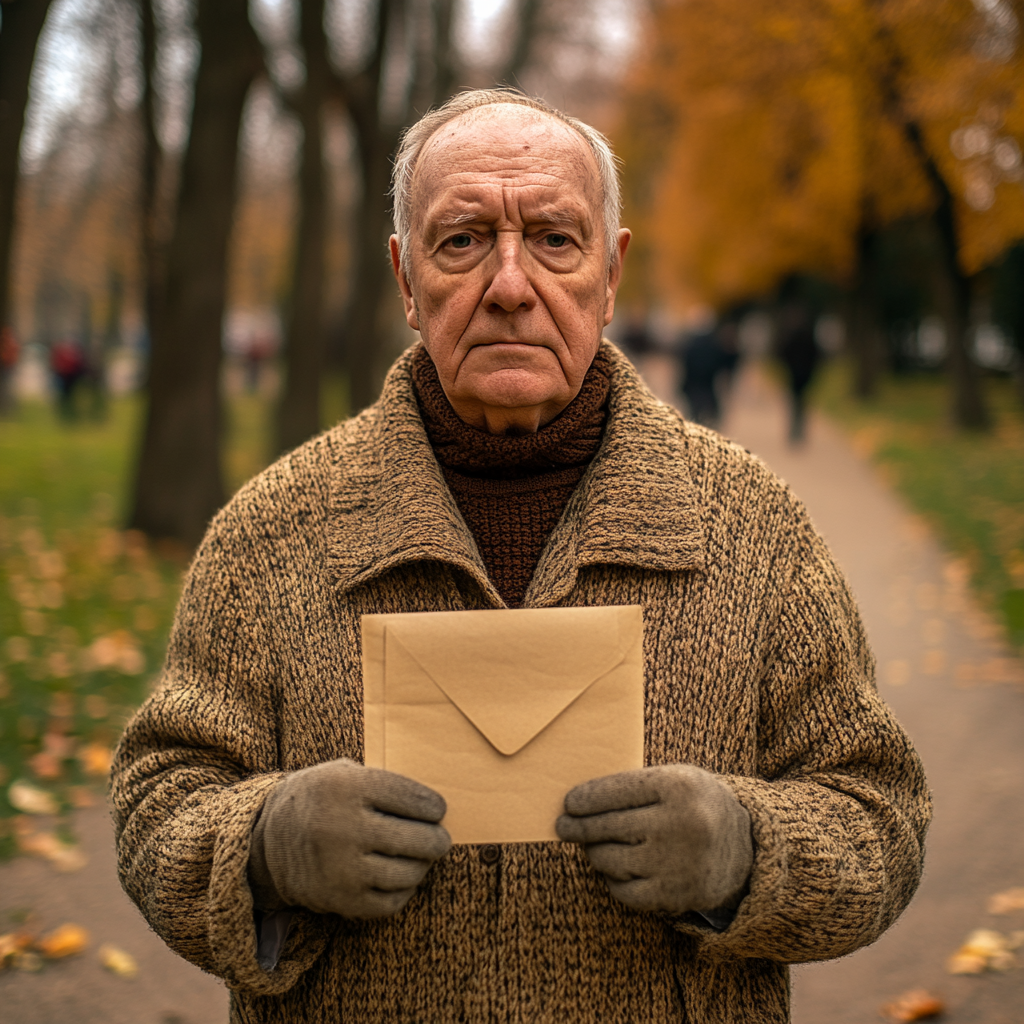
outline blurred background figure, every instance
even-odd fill
[[[681,363],[682,379],[682,392],[686,399],[690,419],[716,429],[722,417],[718,389],[720,376],[735,365],[735,361],[724,350],[720,341],[718,327],[711,314],[703,314],[691,329],[684,331],[678,340],[677,353]]]
[[[0,418],[11,414],[15,406],[15,398],[13,386],[13,380],[20,353],[17,339],[12,328],[4,325],[0,330]]]
[[[249,394],[255,394],[259,392],[265,366],[275,353],[275,347],[274,338],[266,332],[253,333],[244,347],[243,357],[245,388]]]
[[[75,398],[79,383],[88,374],[88,364],[83,348],[75,338],[67,337],[55,342],[50,351],[50,367],[57,393],[57,407],[60,418],[66,422],[74,421],[77,417]]]
[[[622,348],[635,364],[639,364],[643,358],[656,350],[657,345],[649,324],[649,320],[646,313],[633,308],[629,313],[625,328],[621,336],[620,343]]]
[[[805,439],[806,421],[806,393],[813,379],[820,360],[820,353],[815,334],[815,326],[810,311],[803,305],[795,302],[785,305],[780,313],[776,353],[786,372],[789,391],[790,407],[789,442],[794,445],[800,445]]]

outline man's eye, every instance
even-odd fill
[[[449,244],[456,249],[463,249],[468,247],[472,242],[472,237],[467,234],[459,234],[450,239]]]
[[[560,248],[566,245],[569,240],[566,236],[559,234],[550,234],[545,237],[546,243],[553,248]]]

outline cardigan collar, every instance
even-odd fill
[[[678,414],[651,394],[627,359],[606,340],[601,345],[612,369],[605,438],[546,544],[522,607],[543,607],[557,604],[571,592],[582,566],[607,563],[663,571],[700,570],[704,565],[704,541],[699,498],[688,469],[686,425]],[[347,442],[344,424],[334,432],[340,442],[333,470],[328,543],[328,567],[340,592],[351,590],[405,563],[440,561],[467,573],[478,584],[492,607],[505,606],[489,579],[474,540],[446,484],[424,429],[415,395],[410,367],[414,347],[404,354],[389,371],[379,402],[362,414],[371,442]]]

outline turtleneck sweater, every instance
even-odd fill
[[[492,583],[508,607],[521,606],[544,546],[601,443],[606,418],[609,383],[608,360],[599,352],[586,375],[579,393],[558,417],[535,433],[512,436],[493,435],[462,422],[444,393],[433,362],[422,345],[413,356],[412,373],[423,424],[448,486],[473,537]]]

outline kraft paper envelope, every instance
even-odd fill
[[[366,764],[407,775],[438,791],[448,803],[444,824],[457,844],[556,840],[554,826],[567,792],[582,780],[643,766],[644,711],[641,610],[640,606],[436,612],[362,616]]]

